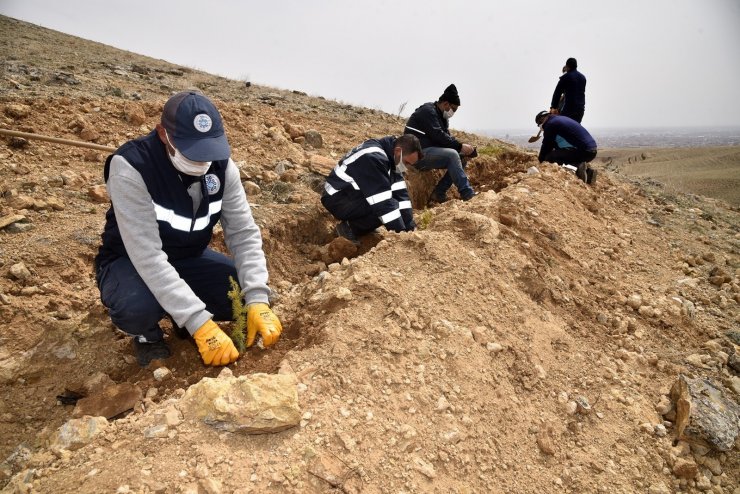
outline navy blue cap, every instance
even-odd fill
[[[195,92],[180,92],[171,97],[164,105],[161,122],[174,146],[188,159],[202,162],[224,160],[229,158],[231,154],[230,148],[225,134],[220,114],[211,101],[203,95]]]

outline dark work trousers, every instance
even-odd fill
[[[122,257],[113,261],[98,271],[97,280],[102,302],[108,309],[112,322],[123,331],[133,336],[142,337],[148,342],[160,341],[164,337],[158,323],[166,314],[137,272],[129,258]],[[206,310],[214,314],[214,320],[227,321],[232,320],[232,306],[227,294],[230,289],[229,276],[238,281],[237,273],[233,261],[225,255],[206,249],[200,257],[188,258],[169,261],[183,279],[206,305]]]
[[[572,109],[565,110],[564,108],[564,111],[560,112],[560,115],[568,117],[575,121],[579,123],[581,123],[582,120],[584,115],[585,110],[581,109],[582,110],[570,110]]]
[[[597,151],[595,150],[580,150],[576,148],[564,148],[562,149],[554,149],[545,156],[544,161],[549,162],[557,163],[560,165],[575,165],[584,162],[590,162],[596,157]]]
[[[347,221],[356,236],[361,236],[374,230],[383,224],[380,219],[374,212],[361,192],[353,189],[345,189],[332,195],[324,193],[320,199],[325,208],[336,218],[343,221]]]

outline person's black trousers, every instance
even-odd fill
[[[350,190],[343,190],[332,195],[324,193],[321,198],[321,201],[324,206],[333,216],[339,220],[348,222],[352,229],[355,235],[360,236],[374,230],[382,225],[382,222],[374,212],[361,192],[352,189]]]

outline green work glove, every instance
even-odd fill
[[[282,331],[282,326],[276,315],[272,311],[268,305],[264,303],[257,303],[248,305],[247,310],[247,338],[246,347],[250,347],[253,343],[258,330],[263,340],[263,346],[268,347],[277,342]]]
[[[232,341],[220,328],[213,320],[209,320],[194,333],[193,335],[204,363],[207,365],[220,366],[229,364],[237,360],[239,354]]]

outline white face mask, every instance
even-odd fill
[[[403,161],[403,155],[401,150],[400,158],[398,163],[396,163],[396,171],[401,174],[404,174],[407,170],[407,169]]]
[[[443,112],[443,117],[448,120],[456,113],[451,109],[450,109]]]
[[[168,155],[174,167],[179,171],[187,175],[199,177],[205,175],[210,167],[212,162],[199,162],[190,160],[183,155],[171,142],[166,132],[165,133],[167,140],[171,147],[175,149],[175,155],[170,155],[168,149]]]

